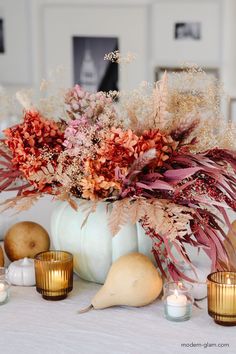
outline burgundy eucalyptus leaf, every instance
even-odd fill
[[[199,167],[194,167],[192,168],[188,168],[169,170],[167,171],[163,174],[167,180],[169,180],[173,182],[177,182],[182,181],[182,180],[192,176],[193,175],[197,172],[198,172],[202,169]]]
[[[147,184],[145,184],[141,182],[137,182],[136,184],[138,187],[150,190],[156,189],[165,190],[174,190],[172,186],[166,182],[160,180],[156,180],[155,182]]]

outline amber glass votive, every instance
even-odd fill
[[[63,251],[47,251],[39,253],[35,257],[35,264],[36,286],[36,290],[41,294],[44,299],[49,300],[61,300],[67,297],[67,295],[73,288],[73,256],[71,253]]]
[[[236,325],[236,272],[217,272],[210,274],[207,278],[208,300],[208,311],[209,315],[213,318],[215,322],[221,325],[230,326]]]

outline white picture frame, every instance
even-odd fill
[[[219,0],[165,0],[160,0],[153,5],[152,14],[152,34],[153,59],[156,65],[180,66],[186,62],[195,63],[201,66],[212,67],[219,67],[221,58],[220,56],[221,48],[222,27],[221,14],[221,1]],[[176,24],[190,24],[190,35],[185,35],[182,39],[175,38]],[[199,25],[194,39],[193,25]]]
[[[4,25],[4,29],[3,33],[4,39],[4,52],[0,54],[0,86],[6,86],[17,85],[22,86],[31,84],[31,75],[32,71],[31,56],[30,30],[29,15],[29,4],[27,0],[0,0],[0,18],[3,19]]]

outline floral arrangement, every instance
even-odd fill
[[[94,210],[97,202],[104,201],[113,204],[108,216],[108,222],[114,236],[126,222],[140,222],[148,237],[152,237],[153,251],[157,265],[164,276],[176,280],[183,278],[189,280],[181,269],[182,261],[193,266],[186,250],[186,244],[203,249],[212,261],[212,269],[219,270],[230,267],[225,241],[230,245],[223,228],[224,223],[230,227],[226,209],[236,210],[236,179],[235,128],[225,123],[220,115],[220,86],[213,78],[209,79],[202,70],[194,67],[181,74],[174,72],[169,80],[166,72],[161,80],[152,86],[144,82],[138,89],[131,92],[90,93],[85,91],[78,85],[71,89],[63,91],[60,97],[60,110],[56,104],[57,100],[51,98],[51,109],[46,112],[30,102],[25,95],[17,94],[24,107],[22,122],[5,130],[0,150],[0,190],[17,190],[17,196],[4,202],[3,209],[14,207],[19,210],[27,209],[41,196],[49,194],[58,199],[68,201],[72,207],[77,208],[74,198],[91,201],[89,212]],[[49,107],[48,103],[44,98],[44,108]],[[53,114],[53,102],[57,113]]]

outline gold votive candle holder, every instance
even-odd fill
[[[228,271],[223,271],[219,272],[215,272],[207,276],[208,303],[208,313],[214,320],[218,324],[226,326],[231,326],[236,325],[236,273]]]
[[[41,294],[44,299],[49,300],[61,300],[66,298],[68,294],[73,288],[73,256],[71,253],[64,251],[45,251],[47,252],[42,252],[36,255],[34,260],[35,264],[36,290]]]

